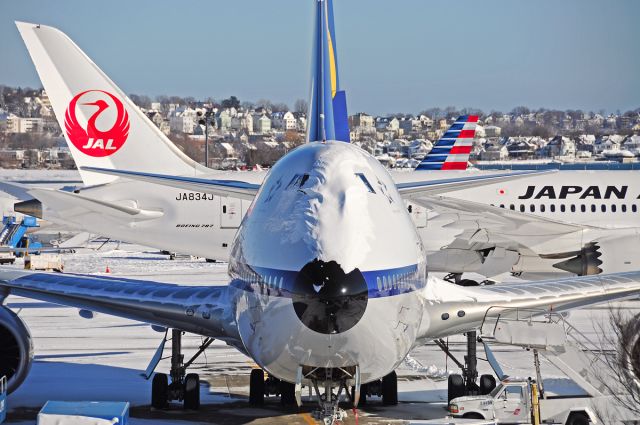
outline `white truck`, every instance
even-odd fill
[[[450,414],[457,418],[492,420],[499,424],[549,424],[586,425],[590,423],[619,424],[640,423],[640,415],[634,412],[634,402],[629,395],[611,395],[612,383],[604,383],[602,374],[594,373],[595,369],[606,369],[606,364],[600,364],[600,358],[587,355],[592,351],[581,345],[580,340],[589,340],[583,335],[575,336],[578,331],[565,321],[562,315],[551,312],[499,308],[494,312],[488,311],[480,331],[487,358],[500,380],[500,384],[487,395],[465,396],[452,399],[449,405]],[[489,342],[497,344],[517,346],[533,351],[537,382],[531,379],[511,379],[504,374],[489,346]],[[538,386],[544,384],[541,374],[538,352],[584,390],[583,395],[553,395]]]
[[[538,415],[539,423],[577,425],[586,425],[590,423],[607,423],[611,420],[618,421],[633,418],[619,416],[622,412],[611,412],[611,408],[619,403],[613,396],[592,397],[588,396],[550,396],[544,399],[536,397],[535,382],[527,380],[506,380],[500,383],[489,395],[467,396],[453,399],[449,405],[450,414],[455,417],[470,419],[485,419],[494,420],[499,424],[507,423],[530,424],[535,423],[534,416]]]

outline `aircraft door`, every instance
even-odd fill
[[[221,228],[239,228],[242,218],[242,207],[241,200],[233,198],[221,197],[221,204],[220,218]]]
[[[408,204],[407,209],[410,214],[415,226],[418,228],[423,228],[427,226],[427,208],[414,204]]]

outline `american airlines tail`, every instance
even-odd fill
[[[312,71],[311,86],[307,130],[307,142],[330,140],[350,142],[345,92],[340,89],[338,70],[337,47],[335,32],[332,0],[316,0],[315,29],[313,43]]]
[[[437,142],[432,149],[418,166],[415,170],[466,170],[475,135],[475,131],[477,126],[478,116],[470,115],[465,115],[459,117],[443,135]]]
[[[54,111],[85,185],[90,186],[111,182],[118,177],[81,170],[84,166],[186,175],[192,175],[208,170],[191,159],[179,150],[146,116],[109,77],[105,75],[89,57],[68,37],[56,28],[29,23],[15,22],[18,28],[53,107]]]

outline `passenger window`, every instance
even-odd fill
[[[612,206],[611,204],[611,211],[615,213],[617,211],[617,207],[614,203]]]
[[[637,212],[637,205],[633,204],[635,205],[632,205],[632,212],[635,213]]]
[[[520,212],[525,212],[525,206],[521,204],[520,207]]]
[[[546,208],[544,204],[540,205],[540,212],[545,212]]]
[[[602,212],[606,212],[606,205],[602,204],[601,206],[601,210]]]
[[[555,212],[555,204],[551,204],[550,206],[550,210],[551,212]]]
[[[530,212],[535,212],[535,206],[536,205],[532,204],[530,206]]]
[[[569,207],[571,208],[571,212],[576,212],[576,208],[574,204],[573,204]]]
[[[627,212],[627,208],[626,204],[623,204],[621,207],[623,213],[626,213]]]
[[[510,210],[515,210],[515,205],[513,204],[510,205]]]
[[[586,212],[586,205],[582,204],[581,207],[581,212],[584,212],[582,213]]]
[[[504,204],[500,204],[500,208],[504,208],[506,206]]]
[[[596,206],[597,205],[593,204],[591,206],[591,212],[594,212],[595,214],[596,210]]]
[[[565,210],[565,206],[566,205],[562,204],[560,206],[561,213],[562,212],[564,213],[566,209]]]

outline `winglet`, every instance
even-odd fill
[[[473,142],[479,116],[473,115],[465,115],[457,118],[457,119],[436,143],[433,148],[425,157],[415,170],[466,170],[470,154],[473,147]]]
[[[333,7],[332,0],[315,0],[316,4],[315,29],[313,47],[311,88],[309,107],[307,137],[307,142],[330,140],[350,142],[346,101],[346,93],[340,89],[338,70],[337,47],[333,15]]]

